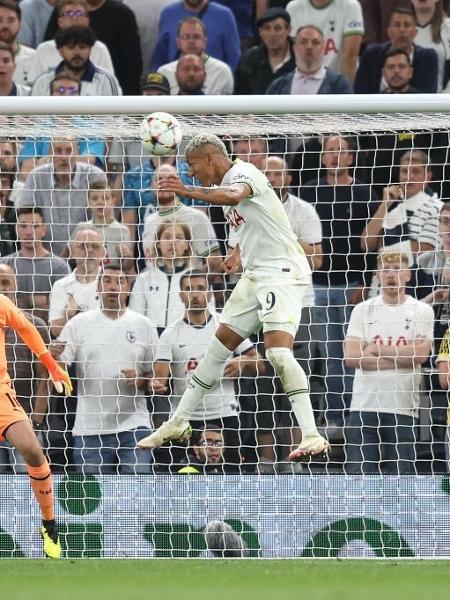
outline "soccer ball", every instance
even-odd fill
[[[180,125],[176,118],[169,113],[161,112],[155,112],[144,118],[140,126],[140,138],[145,149],[152,155],[161,156],[172,155],[176,152],[177,146],[182,138],[182,130]]]

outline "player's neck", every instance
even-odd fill
[[[279,65],[285,57],[288,51],[289,44],[288,42],[283,46],[272,48],[267,48],[267,54],[272,64]]]
[[[98,276],[99,269],[98,268],[94,271],[86,271],[84,265],[78,265],[74,270],[76,280],[80,283],[86,284],[96,280]]]
[[[166,274],[171,274],[175,273],[181,269],[186,267],[188,263],[188,259],[186,257],[182,257],[166,258],[162,257],[161,260],[160,265],[162,264],[163,269]]]
[[[326,174],[326,180],[329,185],[351,185],[353,182],[353,178],[347,170],[342,171],[336,170],[329,170]]]
[[[0,95],[3,96],[8,96],[11,92],[13,88],[14,84],[12,81],[10,82],[8,82],[3,85],[0,85]]]
[[[392,305],[396,305],[403,304],[406,300],[406,292],[404,288],[400,289],[387,289],[383,290],[382,295],[382,299],[385,304]]]
[[[193,311],[187,310],[185,314],[185,319],[190,325],[199,326],[204,326],[210,318],[210,313],[207,308],[202,311]]]
[[[428,25],[431,21],[434,13],[435,8],[434,5],[429,7],[423,7],[416,9],[416,21],[419,26],[424,26]]]
[[[49,253],[40,242],[36,242],[30,247],[26,247],[21,245],[20,251],[20,255],[27,258],[37,258],[47,256]]]
[[[319,8],[323,8],[330,4],[332,4],[333,0],[310,0],[312,5],[316,8],[321,9]]]
[[[112,320],[116,320],[120,318],[124,315],[126,311],[126,307],[121,307],[116,309],[112,309],[104,308],[104,306],[101,310],[103,315]]]
[[[224,177],[226,173],[230,170],[233,165],[233,161],[228,158],[224,156],[221,156],[216,165],[215,170],[216,179],[215,184],[220,184]]]
[[[161,215],[170,211],[181,204],[177,196],[173,196],[175,197],[170,201],[166,203],[167,202],[158,205],[158,211]]]

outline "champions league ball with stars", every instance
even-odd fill
[[[163,112],[155,112],[145,117],[141,123],[139,134],[144,148],[152,155],[157,156],[164,156],[176,154],[177,147],[182,138],[182,129],[179,122],[173,115]]]

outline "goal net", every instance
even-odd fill
[[[415,99],[353,97],[250,99],[172,98],[106,99],[48,99],[30,114],[26,103],[0,104],[0,289],[32,318],[56,357],[69,366],[75,393],[68,399],[49,391],[44,374],[11,328],[5,331],[8,369],[19,400],[32,421],[55,475],[57,510],[65,557],[201,557],[224,556],[277,557],[448,557],[450,553],[449,494],[447,450],[447,393],[450,353],[447,330],[450,319],[450,198],[448,163],[449,135],[447,107],[420,95]],[[262,333],[255,334],[238,346],[219,384],[209,391],[191,418],[192,440],[168,444],[153,452],[136,449],[137,442],[171,415],[216,328],[223,307],[241,276],[223,272],[223,259],[236,245],[239,216],[227,220],[221,208],[159,191],[159,181],[176,172],[185,185],[196,184],[183,153],[189,138],[205,131],[223,139],[231,158],[251,162],[267,176],[310,263],[312,276],[303,296],[302,318],[292,353],[307,374],[316,424],[333,448],[328,457],[293,464],[287,457],[302,439],[289,402],[265,355]],[[40,556],[39,517],[29,486],[24,460],[7,442],[0,443],[0,557]],[[175,156],[151,157],[141,146],[138,129],[144,115],[162,109],[177,116],[184,137]]]

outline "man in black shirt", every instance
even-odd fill
[[[313,278],[316,300],[316,312],[322,356],[325,360],[326,414],[327,435],[337,438],[342,435],[343,413],[346,405],[344,395],[351,392],[351,382],[345,370],[343,360],[343,345],[345,325],[348,321],[352,305],[360,301],[365,272],[369,267],[368,258],[361,249],[360,236],[371,214],[375,198],[371,188],[354,177],[350,169],[354,161],[355,145],[352,138],[333,135],[325,140],[323,145],[322,162],[326,175],[318,180],[308,182],[301,188],[300,197],[313,204],[321,220],[323,231],[322,245],[324,254],[322,268],[313,272]]]
[[[411,81],[413,77],[413,69],[410,57],[406,50],[399,48],[393,48],[388,51],[385,57],[382,70],[382,74],[387,86],[383,93],[397,94],[400,93],[421,93],[421,91],[411,85]]]
[[[236,72],[235,83],[235,94],[264,94],[270,83],[276,78],[295,69],[295,60],[292,48],[292,41],[290,37],[290,15],[283,8],[271,8],[257,21],[258,31],[262,43],[249,49],[241,59]]]

